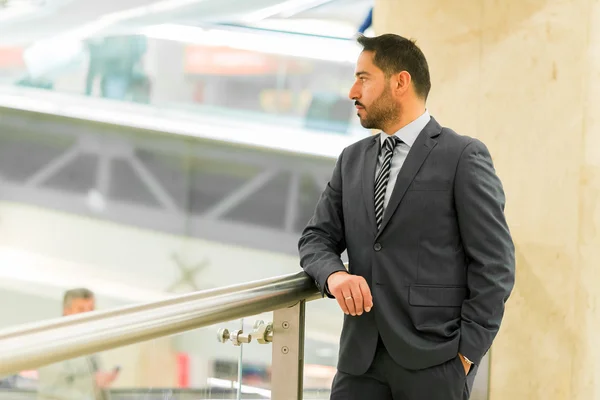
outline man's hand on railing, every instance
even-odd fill
[[[329,291],[336,299],[341,308],[345,314],[349,314],[353,316],[362,315],[363,311],[369,312],[373,305],[372,297],[369,286],[364,278],[360,276],[350,274],[344,271],[340,271],[330,275],[327,280],[327,286]]]

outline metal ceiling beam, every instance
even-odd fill
[[[68,165],[78,157],[81,151],[81,149],[78,144],[75,144],[62,154],[48,163],[31,176],[25,183],[26,186],[36,186],[41,184],[46,181]]]
[[[157,179],[153,175],[140,161],[136,156],[131,156],[126,159],[141,180],[159,203],[170,213],[175,213],[179,211],[173,199],[166,191]]]
[[[201,140],[189,140],[105,125],[87,124],[37,115],[0,114],[4,128],[0,138],[5,145],[12,146],[23,154],[10,155],[20,161],[14,164],[2,163],[0,174],[13,180],[0,182],[0,200],[16,201],[81,215],[88,215],[124,224],[188,236],[296,255],[298,235],[298,218],[306,213],[306,203],[300,201],[303,195],[316,196],[315,189],[302,187],[303,177],[315,181],[317,193],[321,191],[330,176],[333,160],[304,156],[298,156],[257,148],[247,148],[234,145]],[[270,213],[254,215],[243,214],[257,209],[256,197],[267,184],[278,177],[289,179],[287,188],[277,185],[276,199],[269,199],[276,207],[277,217]],[[22,182],[18,170],[29,170],[37,161],[26,156],[33,152],[47,151],[49,155],[61,148],[65,150]],[[98,163],[87,164],[87,172],[77,177],[91,176],[90,181],[72,181],[69,175],[77,166],[73,164],[81,153],[97,157]],[[222,177],[229,181],[222,186],[210,189],[202,186],[203,170],[202,163],[208,161],[211,166],[208,174],[216,173],[218,180],[220,164],[226,166]],[[113,176],[121,171],[112,163],[123,160],[132,170],[133,175]],[[70,190],[41,184],[53,177],[71,186]],[[233,191],[223,193],[223,189],[243,179]],[[150,193],[132,192],[139,185],[138,180]],[[198,191],[202,204],[191,206]],[[200,173],[200,177],[192,179],[189,168]],[[228,218],[236,208],[242,212],[234,214],[241,219]],[[175,161],[173,170],[163,160]],[[168,172],[177,182],[166,182]],[[184,197],[172,194],[173,188]],[[208,205],[203,197],[204,193],[208,195]],[[123,190],[129,190],[128,195],[123,196]],[[198,213],[207,206],[209,210]],[[126,177],[135,181],[123,181]],[[254,170],[263,171],[253,175]],[[139,199],[130,201],[122,198]]]
[[[204,213],[203,217],[210,220],[216,219],[225,215],[253,194],[259,190],[275,177],[278,175],[279,171],[271,169],[261,173],[233,192],[226,197],[217,202],[216,205]]]

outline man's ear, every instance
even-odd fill
[[[393,80],[394,82],[394,87],[393,89],[397,91],[401,94],[405,93],[409,89],[411,85],[412,79],[410,75],[407,71],[401,71],[400,73],[396,74],[395,75]]]

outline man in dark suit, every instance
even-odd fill
[[[431,85],[426,59],[414,42],[396,35],[388,34],[377,37],[357,39],[363,48],[357,63],[355,83],[349,91],[363,127],[383,131],[343,149],[332,175],[299,242],[301,266],[313,278],[323,294],[336,299],[345,314],[337,373],[332,386],[331,399],[455,400],[468,398],[478,364],[490,347],[500,327],[505,304],[513,288],[515,268],[514,247],[504,215],[505,195],[486,146],[479,140],[460,135],[440,125],[427,111],[425,105]],[[348,255],[348,272],[340,258],[345,249]]]

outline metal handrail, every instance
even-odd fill
[[[303,272],[283,276],[175,297],[160,301],[50,320],[0,331],[0,375],[10,374],[81,356],[187,331],[231,320],[250,316],[291,306],[300,301],[318,299],[320,295],[312,279]]]

